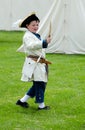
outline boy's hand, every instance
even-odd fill
[[[51,37],[49,35],[46,40],[47,43],[49,44],[51,41]]]

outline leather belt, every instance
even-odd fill
[[[52,64],[51,62],[43,58],[40,58],[39,63]],[[30,55],[26,57],[33,59],[31,60],[33,60],[37,62],[37,61],[39,57],[40,56],[36,56]]]

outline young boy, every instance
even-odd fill
[[[45,48],[47,48],[49,43],[51,42],[51,38],[49,35],[46,40],[42,40],[39,34],[37,34],[38,28],[39,28],[39,24],[40,20],[39,19],[36,15],[37,14],[33,13],[20,22],[19,27],[24,28],[28,29],[27,30],[23,37],[23,43],[19,49],[17,50],[20,52],[25,52],[27,56],[26,57],[23,67],[22,71],[22,75],[21,80],[26,82],[31,81],[33,82],[33,84],[32,86],[23,97],[16,102],[16,105],[19,105],[25,108],[29,107],[29,105],[26,101],[30,98],[34,98],[35,96],[35,102],[39,104],[38,109],[39,110],[47,110],[51,107],[45,105],[44,100],[44,95],[46,87],[47,79],[47,72],[48,64],[52,64],[50,62],[45,59]]]

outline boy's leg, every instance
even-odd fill
[[[27,102],[26,101],[31,97],[32,99],[35,95],[35,92],[34,83],[33,81],[33,85],[28,91],[21,99],[16,102],[16,104],[22,106],[22,107],[26,107],[27,108],[29,106]]]
[[[38,110],[48,110],[49,108],[49,106],[45,106],[44,101],[44,95],[46,87],[46,83],[44,82],[39,81],[35,81],[34,83],[35,89],[36,104],[37,102],[39,105]]]

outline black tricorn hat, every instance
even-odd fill
[[[37,17],[35,13],[31,13],[31,14],[27,16],[27,17],[23,19],[21,23],[20,22],[19,27],[26,28],[26,24],[30,24],[30,22],[35,21],[33,20],[41,22],[40,21],[38,17]]]

